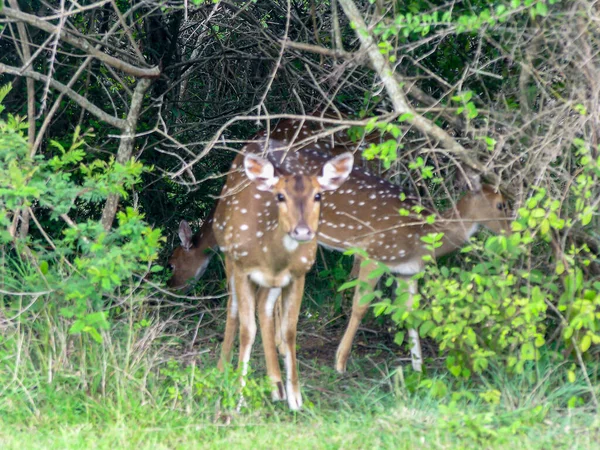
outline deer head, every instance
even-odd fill
[[[245,173],[256,186],[258,190],[270,193],[276,202],[278,210],[278,226],[287,236],[298,242],[310,241],[315,238],[318,226],[321,196],[322,192],[339,188],[349,176],[353,166],[354,158],[351,153],[344,153],[330,160],[324,165],[320,176],[309,177],[305,175],[284,175],[277,173],[271,162],[253,154],[246,155],[244,162]]]

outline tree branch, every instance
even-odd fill
[[[150,79],[141,79],[136,86],[132,98],[129,113],[125,121],[126,125],[123,131],[116,158],[116,163],[123,164],[130,160],[132,156],[135,137],[135,132],[143,103],[145,94],[151,84]],[[102,215],[101,222],[105,230],[110,230],[118,207],[120,196],[117,194],[110,194],[107,199]]]
[[[334,58],[342,58],[348,60],[353,60],[358,64],[362,64],[367,65],[372,68],[369,60],[365,60],[362,54],[349,52],[342,50],[331,49],[316,45],[286,40],[285,43],[286,47],[296,50],[309,52],[327,56]],[[422,104],[429,106],[433,106],[439,103],[439,101],[425,93],[414,83],[406,83],[407,94]],[[459,132],[467,132],[466,127],[462,119],[451,112],[441,111],[440,113],[449,124]],[[402,78],[400,74],[396,73],[394,75],[398,84],[406,82]]]
[[[35,84],[33,79],[27,78],[26,84],[27,90],[27,102],[28,128],[28,141],[30,146],[34,143],[36,131],[36,119],[35,96]],[[23,58],[22,63],[24,67],[32,63],[32,58],[27,30],[24,23],[18,22],[17,27],[21,42],[22,54]],[[20,237],[24,239],[27,236],[29,228],[29,210],[20,210],[15,213],[21,217],[21,224],[19,232]],[[19,7],[17,0],[9,0],[9,5],[18,11]]]
[[[11,8],[5,8],[0,10],[0,14],[4,14],[7,17],[24,22],[49,33],[59,33],[62,40],[96,58],[106,64],[137,78],[156,78],[161,75],[159,67],[145,68],[138,67],[102,52],[84,39],[75,36],[66,30],[55,26],[36,16],[24,13]]]
[[[462,162],[481,173],[486,173],[486,167],[480,162],[471,156],[467,150],[442,129],[426,118],[418,114],[410,105],[398,82],[399,76],[395,74],[375,43],[358,9],[352,0],[339,0],[340,4],[346,15],[355,26],[356,35],[359,39],[362,48],[367,54],[371,62],[372,67],[380,77],[392,102],[395,112],[402,114],[410,114],[413,118],[409,121],[423,133],[438,141],[446,150],[457,155]],[[493,179],[495,174],[490,174]]]
[[[126,121],[122,119],[119,119],[106,113],[79,94],[61,83],[50,78],[50,86],[60,92],[65,94],[80,106],[99,119],[117,128],[122,129],[126,129]],[[17,76],[24,76],[39,81],[47,82],[48,78],[44,75],[33,71],[23,71],[17,68],[0,63],[0,74],[5,73],[11,74]]]

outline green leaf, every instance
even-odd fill
[[[527,361],[528,360],[534,360],[535,358],[535,352],[534,345],[530,342],[526,342],[522,345],[521,350],[521,360]]]
[[[536,10],[537,14],[544,17],[547,16],[548,12],[548,8],[546,4],[542,2],[538,2],[536,6]]]
[[[75,334],[80,333],[84,330],[86,326],[84,322],[84,321],[78,319],[74,321],[69,330],[69,334]]]
[[[536,208],[531,212],[531,216],[535,218],[540,218],[545,217],[546,213],[546,212],[544,209],[540,208]]]
[[[398,346],[401,346],[403,344],[405,336],[405,332],[403,331],[399,331],[395,334],[394,341]]]
[[[589,334],[585,334],[581,340],[579,347],[581,351],[585,353],[590,347],[592,342],[591,336]]]
[[[435,323],[431,320],[427,320],[421,325],[419,331],[419,336],[424,337],[428,336],[429,332],[435,327]]]
[[[340,286],[337,291],[340,292],[344,290],[345,290],[356,287],[359,282],[359,281],[357,278],[356,280],[352,280],[345,283]]]
[[[513,221],[511,224],[512,231],[517,232],[522,231],[526,228],[521,223],[517,221]]]

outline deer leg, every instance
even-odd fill
[[[267,373],[275,387],[271,394],[274,401],[286,400],[286,395],[285,390],[283,385],[276,346],[274,311],[281,293],[281,288],[274,288],[270,289],[260,288],[258,294],[258,311],[260,327],[266,363]]]
[[[252,347],[255,339],[257,328],[255,314],[255,289],[246,275],[242,270],[234,268],[233,275],[236,296],[238,301],[239,335],[239,343],[240,347],[239,354],[239,364],[242,374],[242,387],[245,383],[244,378],[247,374]]]
[[[282,290],[282,320],[281,324],[282,336],[287,379],[286,382],[287,398],[290,409],[295,410],[299,410],[302,405],[302,396],[300,390],[296,357],[296,339],[298,318],[304,289],[305,277],[301,276],[294,280]]]
[[[347,362],[352,346],[353,341],[361,321],[365,314],[369,306],[370,302],[364,303],[360,301],[365,292],[360,285],[355,288],[352,308],[351,317],[343,337],[338,347],[336,354],[336,361],[335,365],[336,369],[340,374],[346,371]],[[359,282],[366,282],[372,291],[380,277],[368,278],[369,273],[377,266],[374,264],[369,264],[360,268],[358,275]]]
[[[229,286],[229,294],[227,306],[227,316],[224,337],[221,349],[221,355],[217,366],[219,370],[223,371],[225,366],[226,365],[231,363],[232,350],[239,323],[238,308],[238,302],[231,265],[226,257],[225,263],[226,265],[226,273]]]
[[[412,366],[415,371],[420,372],[422,371],[422,353],[421,349],[420,338],[417,330],[413,328],[408,330],[409,339],[412,345],[411,348],[411,352]],[[409,298],[407,302],[407,308],[412,311],[414,296],[417,292],[417,281],[409,278],[405,280],[408,284]]]
[[[285,349],[283,345],[283,340],[281,327],[282,317],[282,300],[276,302],[274,312],[275,341],[275,343],[281,355],[285,355]]]

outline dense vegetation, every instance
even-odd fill
[[[90,4],[4,0],[0,10],[0,250],[0,443],[6,447],[148,446],[189,447],[220,445],[330,447],[466,446],[589,447],[598,439],[598,345],[600,341],[599,190],[600,12],[594,2],[582,0],[367,1],[104,1]],[[214,369],[223,328],[226,287],[219,257],[187,296],[165,289],[165,260],[177,242],[177,225],[182,218],[197,226],[212,208],[235,152],[258,130],[282,117],[298,117],[316,110],[329,110],[331,133],[343,131],[359,142],[365,131],[382,137],[362,153],[371,168],[429,206],[447,209],[459,198],[465,170],[477,172],[508,196],[515,216],[510,237],[480,233],[462,252],[429,263],[419,278],[419,295],[413,311],[405,308],[406,291],[391,288],[392,275],[368,296],[375,299],[374,316],[358,338],[347,376],[336,375],[331,366],[349,307],[348,285],[351,257],[322,250],[308,280],[299,332],[299,355],[307,405],[296,416],[270,401],[258,344],[252,359],[254,373],[244,390],[246,407],[238,413],[239,373]],[[425,343],[426,371],[420,375],[407,367],[405,329],[417,328]],[[421,238],[433,251],[441,236],[431,235]]]

